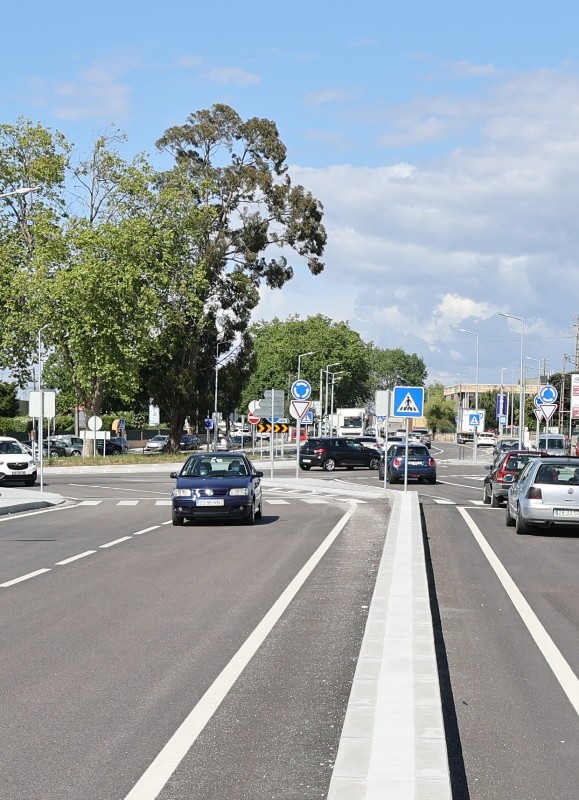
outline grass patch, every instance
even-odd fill
[[[91,466],[100,466],[144,464],[184,463],[191,453],[177,453],[142,454],[138,453],[130,453],[121,455],[109,456],[50,457],[44,459],[44,463],[50,466],[66,467]]]

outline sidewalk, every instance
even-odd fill
[[[265,472],[264,485],[306,490],[320,489],[326,493],[370,500],[386,497],[391,504],[391,515],[346,714],[327,800],[451,800],[450,780],[423,543],[418,492],[385,492],[380,485],[347,487],[338,480],[321,482],[310,477],[267,477],[269,462],[256,462],[255,466]],[[63,504],[66,500],[58,494],[0,486],[0,516]],[[179,471],[181,464],[62,468],[48,468],[45,474],[84,474],[140,472]],[[276,462],[276,466],[291,467],[296,461]]]

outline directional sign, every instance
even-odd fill
[[[311,395],[312,389],[310,384],[305,380],[302,379],[294,381],[291,387],[291,393],[292,397],[296,400],[307,400]]]
[[[292,399],[290,402],[290,415],[295,419],[302,419],[306,414],[310,408],[310,402],[307,400],[300,400]]]
[[[558,398],[558,391],[554,386],[550,385],[545,385],[539,390],[538,394],[542,401],[549,404],[555,403]]]
[[[423,416],[424,400],[424,387],[412,387],[396,386],[393,390],[393,416],[398,417],[409,417],[414,418]]]
[[[272,433],[272,429],[274,433],[287,433],[289,429],[289,425],[285,423],[277,423],[263,422],[259,422],[256,429],[258,433]]]

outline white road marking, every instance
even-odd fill
[[[155,800],[176,769],[223,701],[239,677],[317,565],[350,519],[356,509],[353,503],[348,510],[291,582],[237,652],[216,679],[127,795],[125,800]]]
[[[36,571],[0,584],[0,587],[8,587],[18,583],[29,579],[46,572],[51,571],[49,568],[43,568]]]
[[[77,555],[63,560],[55,563],[58,565],[65,565],[87,556],[93,554],[97,552],[96,550],[89,550]]]
[[[471,501],[470,501],[473,505],[480,506],[486,505],[485,504],[483,500],[473,500]]]
[[[99,505],[102,501],[103,500],[83,500],[78,503],[79,506],[95,506]]]
[[[489,544],[481,531],[470,517],[468,508],[459,507],[458,509],[504,588],[521,618],[577,713],[579,714],[579,679],[563,656],[511,577]]]
[[[172,500],[170,499],[168,500],[156,500],[155,503],[156,506],[171,506],[172,504]]]
[[[155,525],[136,532],[133,534],[134,536],[143,534],[151,531],[156,529],[160,527],[160,525]],[[161,523],[164,524],[168,524],[166,523]]]
[[[432,497],[433,502],[437,504],[449,504],[456,505],[456,502],[452,500],[442,498],[438,498]]]
[[[480,490],[479,488],[472,486],[455,483],[452,482],[447,480],[438,480],[438,483],[445,485],[449,485],[454,486],[461,488],[467,488],[473,491],[479,492]]]
[[[279,498],[271,498],[273,499],[264,498],[264,502],[269,505],[288,505],[289,501]]]
[[[309,504],[328,504],[329,500],[319,497],[312,497],[310,498],[302,498],[302,502]]]
[[[106,548],[111,547],[117,544],[130,539],[133,537],[129,536],[125,536],[118,539],[99,546],[101,548]]]
[[[139,500],[121,500],[117,502],[117,506],[135,506],[138,504]]]

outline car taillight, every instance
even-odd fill
[[[526,497],[528,499],[542,500],[542,492],[539,487],[531,486],[527,492]]]
[[[319,449],[315,449],[314,452],[315,454],[320,455],[324,454],[326,451],[326,449],[324,448],[317,448]]]
[[[497,474],[497,481],[504,481],[505,476],[508,475],[516,475],[513,472],[505,469],[500,469]]]
[[[436,463],[434,458],[430,457],[428,461],[428,466],[432,467],[436,466]]]
[[[402,458],[397,457],[393,459],[393,466],[397,468],[401,466],[402,464]]]

